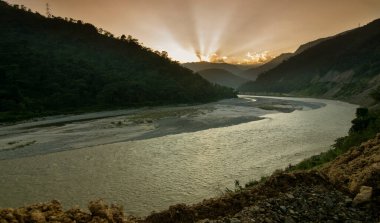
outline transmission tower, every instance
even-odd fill
[[[52,17],[50,9],[49,3],[46,3],[46,15],[49,19],[50,18]]]

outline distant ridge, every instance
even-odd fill
[[[242,69],[237,65],[225,63],[216,63],[206,62],[202,61],[204,62],[198,62],[184,63],[181,65],[196,72],[203,70],[212,69],[222,69],[234,74],[236,74],[242,72]]]
[[[202,70],[198,72],[202,77],[211,82],[223,86],[225,86],[233,88],[237,88],[244,83],[246,83],[248,80],[238,76],[230,72],[223,69],[219,69],[215,68],[216,69],[208,69]]]

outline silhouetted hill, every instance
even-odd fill
[[[248,81],[248,80],[235,75],[232,73],[223,69],[205,69],[207,70],[201,70],[197,72],[202,76],[202,77],[211,82],[217,84],[224,86],[235,88],[237,88]]]
[[[213,69],[222,69],[234,74],[237,74],[242,72],[242,69],[237,65],[225,63],[220,63],[202,62],[193,62],[189,63],[183,63],[182,65],[187,68],[193,70],[191,71],[197,72],[202,70]]]
[[[321,41],[300,53],[292,57],[270,70],[261,74],[256,81],[245,84],[240,88],[241,91],[250,92],[264,92],[291,93],[303,95],[328,97],[331,98],[346,99],[363,104],[363,99],[368,99],[367,94],[379,84],[380,64],[380,20],[375,20],[367,25],[353,30],[348,31]]]
[[[303,44],[300,46],[298,48],[293,54],[294,55],[292,56],[297,55],[314,46],[328,39],[333,38],[331,37],[325,37],[327,38],[322,38],[308,42],[308,43]]]
[[[37,13],[28,12],[24,7],[13,7],[0,0],[0,121],[81,110],[110,109],[121,107],[183,103],[205,102],[222,98],[235,96],[232,89],[212,85],[197,74],[170,60],[165,52],[154,51],[139,44],[137,40],[129,36],[123,36],[116,38],[110,33],[86,23],[69,19],[64,19],[57,17],[47,18]]]

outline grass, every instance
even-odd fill
[[[268,178],[268,176],[263,176],[259,179],[261,180],[252,180],[245,184],[245,188],[247,188],[255,186],[261,183],[266,181]]]

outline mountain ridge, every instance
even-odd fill
[[[337,99],[346,100],[356,103],[361,103],[367,105],[373,103],[368,96],[369,92],[379,85],[378,77],[380,73],[380,18],[366,25],[328,38],[327,38],[285,61],[272,69],[261,74],[255,82],[250,82],[240,87],[240,90],[244,92],[269,93],[281,93],[305,96],[323,97]]]

